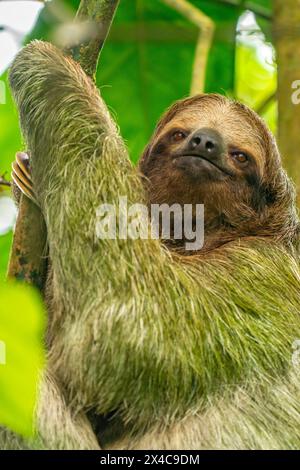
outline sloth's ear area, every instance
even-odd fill
[[[252,195],[251,200],[251,205],[253,208],[257,213],[261,213],[263,211],[267,204],[266,203],[266,193],[264,188],[263,187],[261,188],[255,188]]]
[[[139,166],[140,172],[146,176],[150,169],[156,165],[156,158],[163,154],[167,151],[167,146],[165,142],[164,143],[164,138],[157,140],[157,136],[156,132],[145,148],[140,158],[139,162]]]
[[[258,212],[262,212],[265,208],[271,206],[276,202],[277,196],[276,191],[271,185],[264,183],[258,187],[254,190],[251,203],[252,203],[252,207]]]
[[[146,176],[147,176],[148,171],[149,167],[148,168],[149,158],[151,154],[152,146],[152,141],[150,141],[145,148],[140,158],[139,163],[139,169],[142,174]]]

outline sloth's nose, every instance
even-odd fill
[[[191,136],[188,145],[188,150],[192,150],[191,154],[197,156],[197,155],[201,156],[210,160],[215,160],[220,158],[224,152],[224,143],[222,137],[218,132],[213,129],[208,128],[204,128],[194,132]]]

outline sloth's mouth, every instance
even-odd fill
[[[188,165],[201,166],[201,163],[205,162],[205,164],[207,163],[215,168],[221,172],[229,176],[234,176],[233,172],[223,166],[220,165],[201,155],[197,154],[179,154],[181,155],[176,155],[173,160],[174,164],[176,161],[176,166],[183,168],[184,168]]]

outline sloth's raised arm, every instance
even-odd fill
[[[96,87],[77,63],[65,56],[56,48],[50,44],[38,41],[34,41],[20,52],[12,65],[10,73],[10,83],[19,111],[22,130],[31,156],[32,178],[35,196],[44,214],[47,226],[50,249],[50,258],[54,261],[62,257],[65,245],[68,251],[71,247],[66,241],[78,237],[74,249],[78,249],[82,241],[83,234],[89,239],[91,249],[96,237],[96,211],[101,203],[118,203],[119,196],[127,196],[129,202],[143,202],[143,191],[141,182],[136,170],[130,162],[124,143],[112,118]],[[121,246],[114,239],[109,244],[116,254]],[[159,243],[151,243],[156,249],[160,252]],[[65,253],[71,264],[70,253]]]
[[[20,112],[21,125],[25,139],[32,156],[31,160],[35,192],[41,204],[51,187],[51,176],[48,172],[54,167],[53,176],[57,174],[59,168],[76,165],[76,161],[84,165],[101,156],[104,148],[114,153],[115,160],[122,159],[123,163],[127,159],[125,148],[114,123],[94,84],[83,71],[79,65],[70,58],[65,56],[51,44],[39,41],[34,41],[20,52],[12,65],[10,73],[10,84]]]

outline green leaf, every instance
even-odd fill
[[[21,138],[18,121],[18,115],[11,95],[9,91],[7,80],[7,74],[4,74],[0,79],[0,80],[5,82],[6,88],[6,104],[0,104],[0,124],[1,128],[0,137],[0,146],[1,150],[0,159],[0,175],[6,172],[10,175],[12,161],[14,160],[15,154],[18,150],[22,149]]]
[[[32,436],[34,432],[34,411],[36,403],[39,378],[45,362],[43,343],[43,338],[45,323],[45,316],[42,302],[37,292],[28,286],[15,283],[0,283],[0,423],[22,435],[28,437]]]
[[[259,6],[263,7],[270,12],[272,11],[272,0],[251,0],[247,3],[254,4],[255,6]]]
[[[11,243],[12,241],[12,232],[7,233],[7,234],[0,236],[0,283],[5,280],[7,269],[9,255]]]

